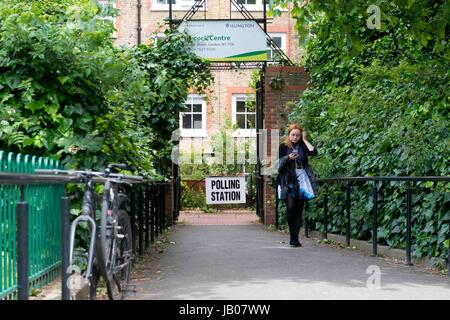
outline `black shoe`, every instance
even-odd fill
[[[290,240],[289,245],[292,247],[300,247],[302,246],[300,242],[298,240],[298,235],[296,234],[290,234]]]
[[[294,242],[291,242],[289,243],[290,247],[298,247],[299,245],[299,241],[298,243]]]
[[[291,242],[288,244],[292,247],[302,247],[302,244],[298,241],[294,242],[296,241],[292,242]]]

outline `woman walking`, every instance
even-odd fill
[[[315,179],[309,166],[308,161],[308,156],[312,156],[317,155],[317,151],[315,147],[308,142],[306,132],[299,124],[295,123],[288,126],[287,136],[284,143],[280,144],[279,149],[278,178],[277,176],[278,188],[278,198],[286,201],[287,215],[287,219],[290,235],[290,246],[295,247],[302,246],[298,238],[305,199],[301,196],[297,179],[296,169],[305,169],[314,190],[316,189]]]

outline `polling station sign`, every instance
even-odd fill
[[[246,190],[245,177],[206,177],[205,181],[206,191],[206,204],[222,204],[245,203],[246,201]]]
[[[243,20],[231,20],[201,20],[183,21],[177,29],[188,32],[193,37],[193,46],[192,50],[199,56],[210,61],[232,61],[236,62],[253,61],[267,61],[267,37],[264,31],[255,21]]]

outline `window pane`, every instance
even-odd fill
[[[251,113],[254,112],[255,112],[256,105],[256,101],[254,100],[247,100],[246,105],[246,111]]]
[[[193,108],[192,111],[195,112],[202,112],[202,105],[200,104],[193,104]]]
[[[245,118],[245,114],[237,114],[236,116],[237,124],[239,128],[243,129],[247,128],[245,126],[246,122]]]
[[[192,114],[183,114],[182,119],[182,128],[185,129],[192,129]]]
[[[254,128],[256,127],[255,123],[256,125],[256,115],[254,114],[247,114],[247,128]]]
[[[282,38],[279,36],[275,36],[273,37],[272,38],[273,42],[279,47],[282,48]]]
[[[245,0],[238,0],[237,2],[240,4],[245,4]]]
[[[252,5],[256,4],[256,0],[247,0],[247,4],[252,4]]]
[[[185,106],[184,111],[185,112],[192,112],[191,107],[191,105],[189,104],[184,104],[184,108]]]
[[[157,0],[157,3],[160,4],[169,4],[169,0]],[[176,4],[176,0],[172,0],[172,4]]]
[[[193,117],[193,129],[202,129],[202,115],[200,114],[194,114]]]
[[[236,101],[236,112],[245,112],[245,101]]]

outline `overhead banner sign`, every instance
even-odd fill
[[[183,21],[178,28],[181,31],[186,31],[192,35],[194,42],[193,51],[199,56],[205,59],[213,61],[233,61],[237,62],[254,61],[267,61],[267,36],[261,28],[255,21],[247,20],[194,20],[192,21]]]
[[[245,177],[205,177],[206,197],[206,204],[222,204],[245,203],[246,201],[246,190]]]

